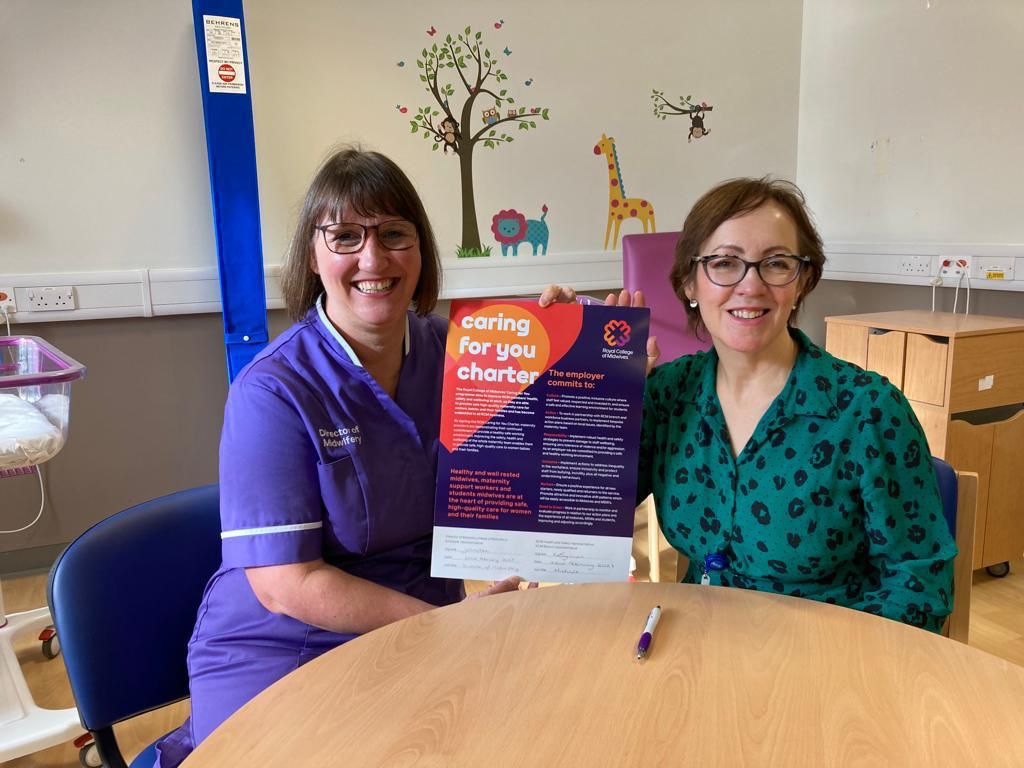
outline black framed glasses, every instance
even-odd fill
[[[364,246],[370,230],[376,230],[377,242],[388,250],[396,251],[407,250],[416,244],[418,237],[416,225],[406,220],[398,219],[368,226],[357,223],[343,222],[321,225],[314,228],[323,233],[326,246],[332,251],[339,254],[350,254],[360,252]]]
[[[723,288],[739,284],[745,277],[751,268],[756,270],[761,280],[767,285],[777,287],[785,286],[796,280],[805,265],[811,260],[807,257],[789,254],[781,254],[769,256],[759,261],[753,262],[745,260],[733,255],[711,255],[695,257],[694,261],[702,264],[706,275],[711,282]]]

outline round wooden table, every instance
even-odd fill
[[[946,638],[866,614],[813,601],[724,588],[686,585],[613,583],[561,586],[482,598],[443,608],[376,630],[314,660],[273,685],[232,716],[191,755],[185,768],[208,766],[624,766],[628,765],[761,766],[1024,766],[1024,668]],[[634,649],[650,609],[658,603],[664,611],[647,661],[637,662]]]

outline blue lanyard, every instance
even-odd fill
[[[710,571],[721,571],[726,569],[729,565],[729,559],[725,554],[716,552],[706,555],[703,560],[703,564],[701,580],[701,585],[710,585]]]

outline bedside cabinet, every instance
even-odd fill
[[[910,310],[826,317],[826,349],[835,356],[886,376],[903,391],[926,432],[931,452],[960,470],[978,473],[979,481],[973,568],[988,567],[993,575],[1006,575],[1009,561],[1024,553],[1024,319]]]

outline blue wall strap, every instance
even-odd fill
[[[251,91],[242,4],[241,0],[193,0],[192,4],[209,164],[214,224],[218,259],[228,373],[230,381],[262,349],[268,338]],[[230,64],[220,65],[214,75],[223,88],[234,87],[234,91],[211,90],[207,59],[205,15],[239,20],[240,25],[244,80],[242,89],[238,72]]]

